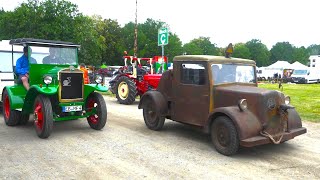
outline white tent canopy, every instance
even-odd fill
[[[289,62],[285,61],[279,61],[275,62],[276,63],[270,65],[265,68],[267,70],[279,70],[288,69],[291,65]]]
[[[308,69],[308,66],[304,65],[301,63],[297,61],[296,61],[290,65],[288,69],[301,69],[299,70],[304,69]]]

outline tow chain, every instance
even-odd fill
[[[283,130],[281,134],[281,135],[278,140],[275,140],[276,137],[280,135],[275,135],[273,136],[264,130],[260,131],[260,134],[265,137],[269,138],[274,144],[280,144],[280,143],[283,138],[284,134],[286,130],[286,126],[285,122],[286,123],[288,119],[287,112],[286,112],[282,110],[281,110],[280,114],[281,118],[281,125],[283,126]]]

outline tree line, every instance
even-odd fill
[[[116,20],[109,19],[105,19],[98,15],[92,16],[87,16],[79,12],[77,5],[65,0],[27,0],[12,11],[8,11],[0,10],[0,39],[31,38],[54,40],[68,41],[80,44],[81,48],[79,52],[79,62],[92,65],[99,65],[105,62],[109,65],[122,65],[122,60],[123,52],[127,51],[129,55],[133,55],[134,37],[134,29],[135,25],[133,22],[129,22],[122,27]],[[284,60],[290,62],[298,61],[306,65],[308,64],[308,57],[311,55],[316,55],[320,54],[320,45],[313,44],[308,47],[296,47],[288,42],[278,42],[270,49],[258,39],[253,39],[245,43],[235,43],[233,57],[252,59],[256,61],[257,66],[267,66],[279,60]],[[183,54],[224,55],[225,47],[219,47],[211,41],[209,37],[200,37],[183,44],[178,35],[170,32],[169,35],[169,43],[165,48],[165,54],[171,62],[174,56]],[[143,23],[138,23],[138,57],[152,57],[156,55],[161,55],[161,48],[157,44],[157,38],[158,28],[170,26],[164,22],[158,21],[152,19],[148,19]]]

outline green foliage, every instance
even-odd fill
[[[270,51],[271,52],[271,56],[270,59],[272,63],[273,63],[279,60],[288,61],[289,63],[293,63],[294,59],[293,60],[294,47],[288,42],[279,42],[275,44]]]
[[[218,55],[219,53],[219,51],[215,44],[212,44],[209,37],[200,37],[196,39],[194,39],[190,42],[186,44],[185,44],[183,48],[185,53],[188,54],[194,55],[198,54],[205,55]]]
[[[307,49],[303,46],[299,48],[294,48],[293,56],[293,60],[296,61],[298,61],[303,64],[307,65],[309,62],[309,54]]]
[[[304,120],[316,122],[320,122],[320,96],[319,98],[320,85],[318,84],[283,84],[283,92],[285,95],[289,95],[291,99],[291,103],[296,109],[301,117],[302,120]],[[259,87],[267,89],[278,90],[278,84],[259,84]]]
[[[172,62],[174,57],[178,55],[182,55],[183,53],[182,43],[178,36],[175,34],[171,34],[170,32],[169,37],[169,41],[168,46],[167,44],[164,48],[165,50],[165,54],[168,58],[170,62]]]
[[[239,58],[250,59],[251,56],[249,48],[247,48],[245,44],[241,43],[237,43],[236,45],[235,43],[234,50],[234,51],[232,56],[235,57]]]
[[[251,59],[256,61],[256,65],[259,67],[262,66],[266,66],[271,64],[270,60],[269,62],[270,53],[267,48],[260,40],[256,39],[252,39],[251,41],[246,42],[246,46],[249,50],[251,55],[250,58]]]
[[[309,55],[319,55],[320,53],[320,45],[312,44],[314,45],[311,45],[307,48]]]
[[[11,12],[0,9],[0,39],[12,39],[25,37],[76,42],[82,46],[79,52],[79,61],[87,64],[100,66],[103,61],[110,65],[123,65],[122,61],[123,51],[127,51],[129,56],[134,54],[134,34],[135,24],[130,22],[121,27],[116,20],[108,19],[104,19],[100,16],[86,17],[78,11],[78,6],[66,0],[27,0]],[[290,62],[298,61],[307,65],[309,55],[315,55],[320,54],[320,45],[312,45],[307,48],[303,47],[294,47],[288,42],[277,43],[269,52],[266,46],[257,39],[253,39],[243,44],[241,43],[235,44],[233,57],[251,59],[255,60],[258,66],[266,66],[278,60],[286,60]],[[201,37],[194,39],[183,45],[178,35],[169,32],[169,44],[164,47],[164,52],[171,62],[174,56],[185,54],[224,55],[225,47],[217,47],[215,43],[211,42],[209,37]],[[165,22],[148,19],[143,23],[138,23],[138,57],[152,57],[157,55],[161,55],[161,47],[157,45],[157,41],[158,29],[162,27],[169,27]]]

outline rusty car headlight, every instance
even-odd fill
[[[290,96],[286,96],[285,99],[285,104],[288,104],[286,105],[290,104],[291,100]]]
[[[248,106],[247,101],[246,99],[241,99],[240,101],[239,99],[238,106],[241,111],[242,111],[246,110]]]
[[[45,77],[44,75],[43,82],[47,85],[48,85],[52,83],[52,77],[48,75],[46,75]]]
[[[95,81],[98,85],[99,84],[102,82],[102,76],[98,75],[96,75],[95,77]]]

